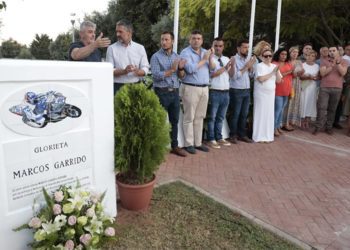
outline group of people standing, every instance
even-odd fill
[[[135,84],[151,70],[153,81],[153,88],[163,106],[168,113],[171,129],[171,152],[180,156],[195,154],[197,150],[209,152],[208,146],[216,149],[243,141],[247,143],[258,142],[271,142],[283,133],[282,129],[292,131],[294,126],[308,127],[311,119],[317,117],[313,133],[317,134],[326,123],[326,131],[331,134],[335,112],[340,97],[344,76],[348,67],[346,61],[340,57],[337,47],[329,47],[329,57],[322,56],[320,66],[315,62],[317,55],[309,43],[303,47],[303,55],[298,57],[299,47],[292,47],[288,50],[281,47],[275,54],[271,49],[271,45],[263,40],[254,47],[254,55],[248,55],[249,43],[246,39],[237,43],[237,53],[230,58],[223,55],[225,43],[222,38],[215,38],[211,48],[207,50],[202,47],[203,41],[203,34],[198,29],[191,33],[188,46],[178,54],[173,51],[174,36],[172,32],[166,31],[162,33],[160,38],[161,48],[151,58],[149,65],[145,49],[142,45],[132,41],[132,24],[122,19],[116,25],[117,42],[113,44],[101,34],[95,39],[95,25],[88,21],[82,22],[80,32],[80,41],[72,44],[69,53],[69,60],[102,61],[98,48],[108,47],[106,61],[112,63],[114,70],[114,94],[125,84]],[[178,146],[178,125],[181,106],[179,101],[182,100],[183,116],[184,148]],[[253,129],[252,140],[248,137],[246,128],[251,100],[251,93],[253,93]],[[222,133],[223,123],[227,113],[230,132],[229,139],[224,139]],[[203,120],[207,115],[207,145],[203,144]],[[318,82],[321,78],[320,96],[317,98]],[[251,88],[251,79],[254,79],[253,92]]]

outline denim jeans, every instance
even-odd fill
[[[228,90],[227,92],[211,90],[209,94],[209,110],[208,125],[208,133],[207,137],[208,141],[217,140],[223,139],[222,138],[222,134],[223,122],[225,118],[227,110],[229,103],[229,94]]]
[[[274,125],[274,129],[280,128],[282,122],[283,112],[283,111],[285,107],[288,102],[288,96],[275,96],[275,104]]]
[[[247,117],[249,112],[250,100],[250,89],[236,89],[230,88],[230,110],[232,113],[229,119],[230,137],[245,137],[246,135],[246,129]]]
[[[155,90],[155,92],[157,95],[159,99],[160,103],[163,107],[168,113],[169,121],[171,125],[170,137],[171,139],[171,147],[174,148],[178,147],[178,142],[177,138],[178,134],[178,126],[180,107],[180,101],[179,94],[178,90],[170,92],[165,91]]]

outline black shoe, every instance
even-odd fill
[[[188,153],[192,154],[196,154],[196,149],[192,146],[187,146],[189,147],[184,147],[184,148]]]
[[[200,146],[199,146],[194,147],[198,150],[205,152],[209,152],[209,148],[205,146],[203,144]]]
[[[326,129],[325,132],[329,135],[333,135],[333,133],[334,133],[332,129]]]
[[[334,123],[333,126],[334,128],[339,129],[343,129],[343,127],[338,123]]]
[[[234,137],[231,137],[227,140],[233,144],[238,144],[238,141],[236,136],[232,136]]]
[[[320,129],[315,127],[312,133],[313,135],[317,135],[319,131],[319,130]]]
[[[242,137],[239,137],[238,140],[248,143],[253,143],[253,140],[252,140],[246,136]]]

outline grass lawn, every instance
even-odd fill
[[[116,231],[118,238],[117,242],[109,245],[106,249],[240,249],[281,249],[285,250],[290,249],[300,249],[300,248],[273,234],[257,225],[253,224],[247,219],[233,212],[228,208],[180,182],[170,183],[159,187],[154,190],[153,198],[148,212],[130,212],[118,207],[118,215],[116,225]]]

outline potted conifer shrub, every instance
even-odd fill
[[[169,133],[169,126],[167,122],[167,114],[160,104],[157,96],[152,90],[148,90],[144,84],[130,84],[123,87],[119,90],[115,97],[115,165],[117,173],[116,180],[121,203],[124,208],[131,210],[143,210],[147,209],[153,192],[153,188],[155,181],[155,172],[163,161],[168,150],[168,146],[170,142]]]

